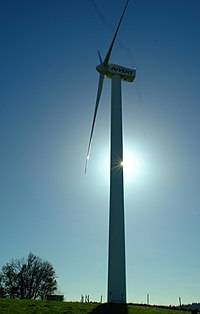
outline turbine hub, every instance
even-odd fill
[[[101,74],[106,75],[106,74],[108,70],[108,66],[105,66],[102,64],[98,65],[97,64],[96,70]]]

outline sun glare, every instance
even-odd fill
[[[127,182],[133,181],[137,181],[141,175],[142,171],[142,159],[140,155],[137,151],[135,152],[129,150],[124,150],[124,154],[123,162],[122,160],[119,164],[122,168],[123,166],[124,177],[124,181]],[[110,165],[109,156],[106,156],[104,160],[104,168],[107,175],[109,174]]]
[[[124,157],[122,162],[121,163],[122,167],[123,166],[124,173],[124,177],[125,181],[136,180],[139,175],[140,175],[141,169],[141,161],[138,155],[137,155],[133,153],[127,152],[125,150],[124,155]]]

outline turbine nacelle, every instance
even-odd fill
[[[105,75],[106,77],[111,79],[113,75],[120,75],[122,81],[131,82],[135,79],[136,75],[136,69],[132,69],[128,68],[115,64],[108,64],[108,66],[106,66],[102,64],[101,64],[97,66],[96,69],[101,75]]]

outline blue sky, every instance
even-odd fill
[[[110,81],[106,79],[100,105],[87,175],[83,174],[99,76],[95,69],[98,62],[98,48],[105,56],[125,2],[124,0],[80,0],[76,1],[34,0],[5,0],[1,2],[0,19],[1,48],[0,53],[0,142],[1,146],[0,163],[0,175],[1,247],[0,266],[12,259],[26,256],[31,251],[52,263],[57,273],[60,292],[64,293],[66,300],[79,300],[81,294],[89,294],[91,299],[99,301],[102,294],[106,301],[109,182],[106,166],[109,154]],[[156,304],[177,304],[180,296],[183,303],[199,302],[200,278],[199,228],[200,212],[200,147],[199,143],[200,121],[200,92],[199,88],[200,48],[199,38],[200,24],[200,2],[196,0],[130,0],[110,62],[137,68],[137,77],[133,84],[123,84],[124,150],[136,161],[125,175],[125,199],[128,302],[145,302],[147,292],[150,296],[150,302]]]

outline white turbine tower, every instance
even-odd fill
[[[121,81],[129,82],[133,82],[136,75],[136,70],[127,68],[116,64],[109,64],[109,61],[113,46],[123,18],[129,1],[127,0],[115,33],[105,58],[103,62],[99,52],[99,56],[101,64],[96,67],[97,70],[100,74],[94,114],[88,148],[85,172],[86,172],[94,129],[98,108],[103,86],[104,77],[111,78],[111,126],[110,161],[110,205],[109,228],[108,268],[108,282],[107,301],[110,303],[126,303],[126,273],[125,250],[125,236],[124,213],[124,198],[123,175],[123,169],[122,165],[123,157],[123,144],[122,121],[122,109],[121,86]]]

